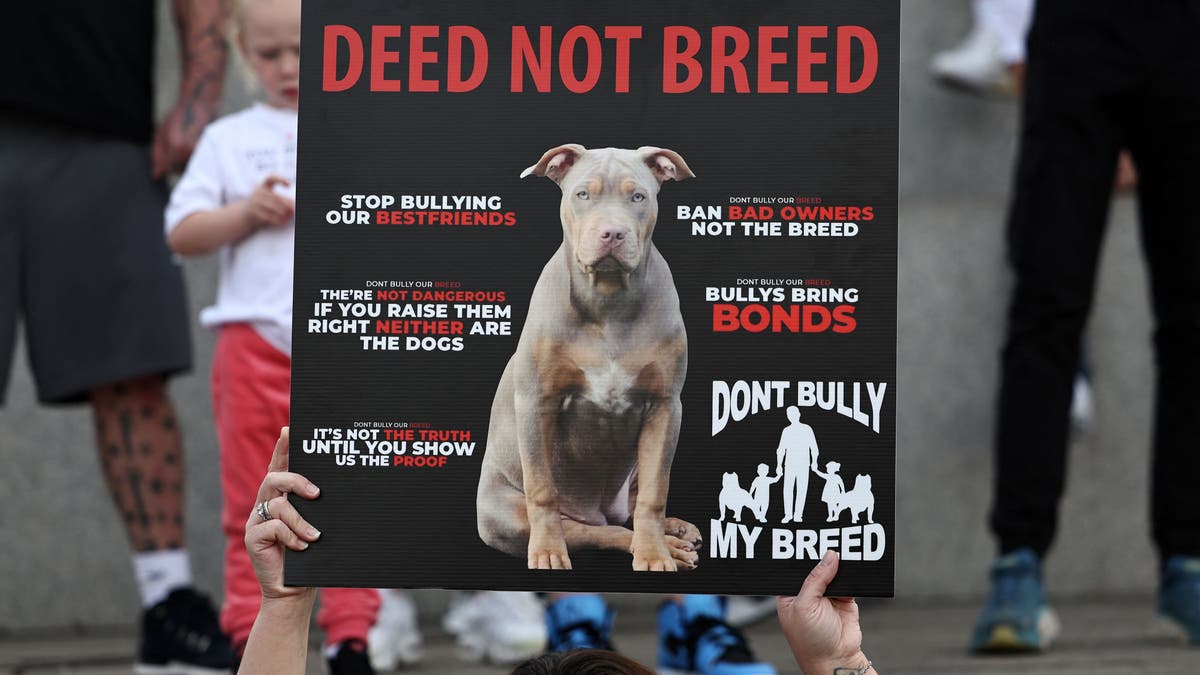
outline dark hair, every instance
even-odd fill
[[[514,668],[510,675],[654,675],[654,671],[627,657],[615,652],[596,649],[578,649],[565,652],[550,653],[527,660]]]

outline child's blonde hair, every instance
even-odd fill
[[[225,0],[228,4],[229,13],[225,33],[227,43],[233,47],[230,51],[233,53],[244,84],[251,92],[257,88],[257,82],[255,73],[243,55],[241,39],[243,28],[243,18],[245,5],[251,0]]]
[[[245,84],[250,92],[257,90],[258,85],[255,73],[247,61],[242,51],[243,46],[241,41],[244,28],[243,19],[245,8],[252,0],[224,0],[229,10],[229,16],[225,30],[226,41],[235,48],[232,51]]]

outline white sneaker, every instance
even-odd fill
[[[1017,83],[1009,67],[1002,57],[1000,39],[992,30],[985,26],[977,23],[959,46],[936,54],[931,61],[931,73],[942,83],[974,94],[1009,97],[1016,94]]]
[[[466,630],[469,625],[469,616],[472,606],[471,601],[477,593],[470,591],[452,591],[449,600],[447,608],[442,620],[442,625],[445,631],[456,636]]]
[[[768,617],[776,615],[776,598],[772,596],[729,596],[726,601],[726,614],[725,621],[730,625],[737,628],[745,627],[756,623]]]
[[[407,592],[393,589],[380,589],[381,603],[375,624],[368,633],[368,654],[372,667],[377,671],[389,671],[403,665],[413,665],[422,659],[422,638],[418,628],[416,608]]]
[[[543,606],[532,592],[520,592],[481,591],[452,610],[457,614],[452,622],[449,618],[443,622],[462,628],[457,631],[460,657],[472,661],[487,661],[497,664],[513,664],[541,654],[545,651],[546,631]]]

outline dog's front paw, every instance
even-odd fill
[[[560,537],[556,540],[552,537],[531,537],[528,549],[528,569],[537,569],[571,570],[572,566],[564,539]]]
[[[664,535],[667,545],[672,557],[676,563],[678,571],[683,571],[692,570],[698,568],[699,553],[695,545],[682,539],[669,535]]]
[[[675,517],[669,517],[664,520],[664,526],[665,534],[669,535],[690,543],[696,547],[703,543],[703,539],[701,534],[697,527],[691,523]]]
[[[640,536],[635,532],[631,550],[633,557],[633,567],[635,571],[667,572],[677,571],[677,564],[668,547],[664,536],[652,537],[646,537]]]

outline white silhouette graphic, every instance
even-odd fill
[[[852,523],[857,523],[860,514],[865,511],[867,515],[867,521],[873,524],[874,495],[871,491],[872,484],[870,475],[858,474],[856,478],[854,488],[842,496],[836,512],[839,517],[842,509],[849,509],[852,516]]]
[[[769,467],[761,462],[758,466],[758,476],[752,481],[749,493],[752,500],[752,509],[759,522],[766,522],[766,512],[769,506],[770,492],[769,486],[779,481],[781,477],[778,473],[773,477],[768,476]]]
[[[719,502],[721,514],[719,522],[725,522],[725,513],[727,509],[733,512],[734,520],[740,523],[742,508],[749,508],[752,513],[757,513],[751,493],[741,487],[738,475],[734,472],[724,472],[722,479],[722,489],[719,495]]]
[[[840,463],[833,461],[826,463],[826,474],[814,469],[814,473],[826,481],[821,497],[827,506],[827,523],[837,520],[840,512],[839,505],[845,492],[843,481],[836,473],[840,468]]]
[[[791,522],[801,522],[807,495],[810,472],[817,469],[818,448],[814,432],[811,427],[800,422],[800,409],[796,406],[790,406],[786,411],[791,424],[782,431],[777,452],[776,475],[783,475],[784,505],[785,514],[781,522],[785,524]]]

